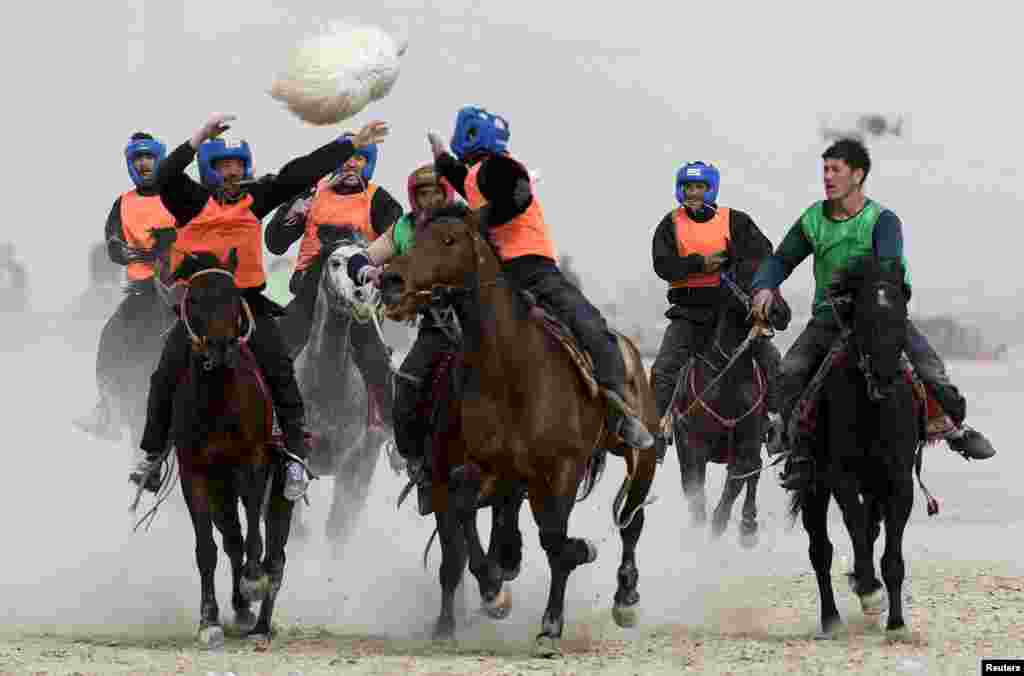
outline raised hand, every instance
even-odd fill
[[[360,149],[370,145],[380,144],[389,133],[389,126],[385,121],[371,121],[352,137],[352,142],[356,149]]]

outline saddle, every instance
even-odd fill
[[[929,393],[915,371],[905,352],[902,361],[905,382],[912,386],[916,413],[919,417],[922,436],[927,444],[934,443],[945,438],[948,433],[954,429],[953,423],[933,396]],[[826,358],[827,364],[818,373],[802,394],[795,410],[797,418],[797,428],[801,437],[813,440],[816,430],[818,404],[821,399],[821,385],[829,372],[834,368],[845,366],[851,357],[849,350],[845,346],[829,353]]]
[[[529,318],[541,325],[547,336],[564,349],[571,358],[579,376],[591,398],[599,398],[601,389],[596,380],[593,360],[588,352],[584,350],[568,325],[561,320],[529,291],[520,289],[519,294],[527,308]],[[625,365],[625,383],[631,382],[643,367],[639,359],[629,347],[626,338],[618,331],[611,329],[617,340],[617,344]]]

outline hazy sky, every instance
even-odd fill
[[[651,280],[650,238],[659,220],[674,206],[673,173],[684,160],[715,162],[722,171],[721,204],[749,212],[775,245],[801,211],[820,195],[820,115],[876,111],[906,114],[906,138],[876,142],[868,192],[900,214],[919,299],[929,313],[951,304],[996,310],[998,299],[1018,308],[1017,159],[1023,145],[1018,135],[1019,12],[1011,3],[821,2],[610,3],[522,0],[515,2],[371,2],[360,12],[352,2],[209,1],[68,4],[56,22],[52,5],[23,5],[22,23],[7,22],[3,49],[9,62],[5,116],[10,237],[31,269],[38,307],[61,306],[86,283],[86,248],[102,237],[104,220],[115,197],[130,186],[121,151],[131,131],[149,130],[174,148],[215,110],[238,113],[237,132],[252,142],[258,173],[266,172],[371,118],[387,119],[394,130],[381,151],[376,180],[405,204],[405,178],[412,168],[430,159],[424,133],[433,128],[449,136],[457,107],[478,102],[510,120],[513,153],[544,176],[539,192],[560,249],[571,250],[595,302],[609,300],[618,284]],[[292,116],[265,93],[291,48],[321,21],[344,18],[372,22],[411,40],[395,90],[342,128],[311,128]],[[801,267],[787,287],[808,288],[810,264]]]

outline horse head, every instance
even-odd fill
[[[884,398],[890,387],[904,382],[901,358],[907,339],[906,323],[908,318],[909,289],[904,284],[905,270],[901,261],[883,261],[873,256],[858,258],[845,270],[839,274],[830,289],[827,297],[840,321],[851,333],[851,343],[858,356],[859,365],[867,380],[872,398],[876,400]]]
[[[430,304],[450,305],[456,295],[479,288],[482,282],[491,283],[497,278],[499,270],[497,259],[479,233],[480,214],[459,205],[439,209],[430,215],[418,233],[414,246],[404,255],[397,258],[390,264],[381,278],[381,296],[390,317],[397,320],[410,319],[422,308]]]
[[[199,358],[203,370],[209,372],[223,367],[234,368],[238,363],[240,345],[250,337],[254,326],[253,315],[236,284],[234,275],[238,265],[237,249],[232,248],[225,264],[210,252],[197,252],[186,256],[174,273],[175,280],[185,280],[185,288],[180,307],[180,315],[190,339],[193,355]],[[243,311],[245,319],[243,332]]]
[[[322,267],[319,280],[320,292],[324,297],[332,313],[344,315],[353,318],[362,323],[369,321],[375,312],[380,301],[378,290],[371,284],[359,286],[352,281],[347,272],[349,259],[358,254],[365,254],[368,244],[366,238],[353,227],[326,226],[319,226],[318,237],[321,243],[320,260]]]

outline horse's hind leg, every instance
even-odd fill
[[[450,639],[454,637],[455,625],[455,592],[461,583],[467,560],[467,545],[463,530],[458,521],[454,510],[450,509],[443,512],[435,512],[442,557],[439,575],[439,579],[442,589],[442,599],[441,610],[433,631],[433,639]]]
[[[215,585],[215,572],[217,561],[217,548],[213,535],[213,526],[207,481],[205,477],[190,474],[183,471],[181,478],[182,489],[194,528],[196,539],[195,553],[201,581],[201,593],[200,626],[197,639],[204,648],[217,649],[224,646],[224,635],[219,619],[219,609],[216,598]]]
[[[904,622],[902,603],[902,585],[905,573],[905,568],[902,547],[903,534],[913,506],[913,483],[909,475],[892,481],[893,489],[890,494],[885,516],[886,539],[884,552],[881,561],[882,574],[888,594],[889,610],[886,628],[889,632],[909,633]]]
[[[819,484],[805,496],[805,503],[802,508],[802,516],[803,526],[808,535],[809,543],[808,554],[814,570],[819,590],[821,631],[818,638],[832,638],[841,623],[835,599],[831,576],[834,548],[828,537],[827,517],[830,495],[825,486]]]
[[[287,500],[284,496],[284,472],[276,465],[272,465],[271,472],[272,488],[266,515],[266,529],[267,549],[263,567],[269,577],[269,589],[266,597],[261,604],[259,617],[255,626],[249,636],[270,638],[273,634],[272,618],[277,596],[283,583],[283,577],[286,560],[286,547],[290,531],[294,502]]]

